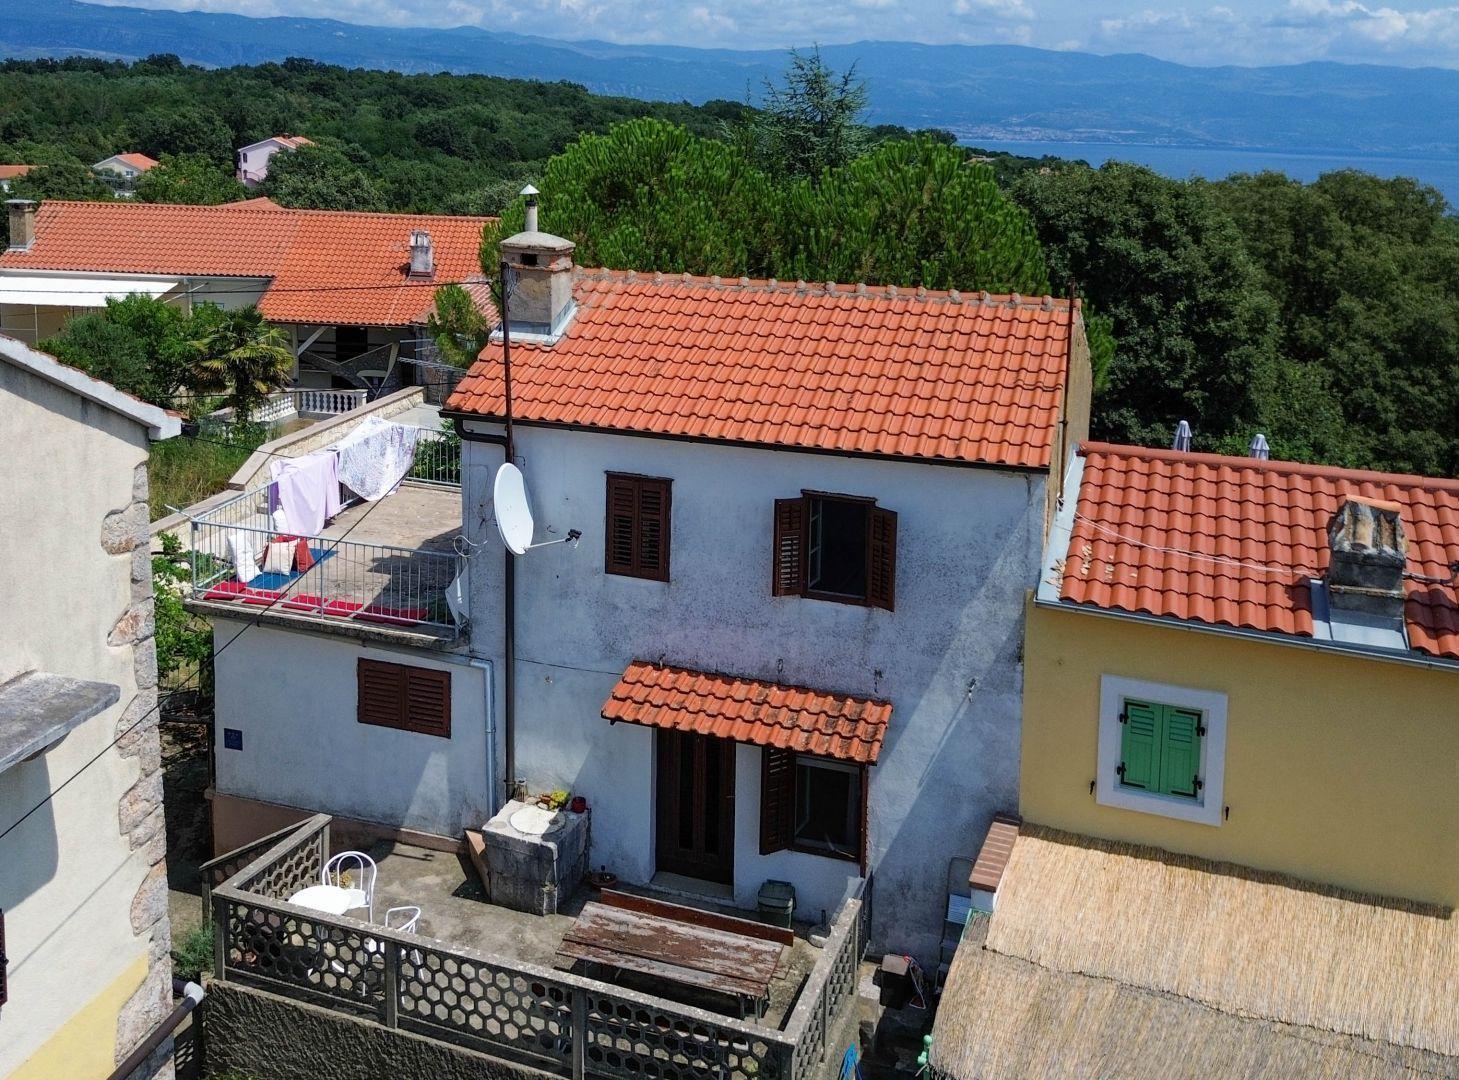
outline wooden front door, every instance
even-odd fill
[[[657,734],[657,802],[656,849],[658,870],[727,885],[733,885],[735,743],[697,734],[661,730]]]

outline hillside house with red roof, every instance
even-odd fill
[[[239,182],[252,190],[261,185],[267,177],[269,160],[277,153],[292,151],[302,146],[313,145],[312,140],[302,136],[284,134],[272,136],[261,141],[239,148],[236,153],[237,161],[236,176]]]
[[[512,450],[506,452],[505,342],[500,329],[443,409],[461,431],[461,628],[450,640],[429,642],[413,627],[259,626],[217,660],[219,744],[246,748],[220,754],[213,803],[215,833],[238,843],[317,810],[380,834],[455,839],[514,808],[507,795],[567,790],[592,808],[590,861],[628,881],[752,910],[767,880],[792,883],[798,922],[816,924],[873,872],[877,891],[873,940],[933,962],[943,928],[940,903],[948,860],[1016,794],[1022,619],[1069,454],[1087,429],[1090,380],[1081,310],[1064,300],[819,283],[731,280],[576,268],[569,241],[530,230],[502,242],[511,275]],[[494,478],[508,457],[522,471],[534,520],[525,554],[510,554],[497,527],[512,513],[494,500]],[[254,613],[228,601],[203,606],[223,640]],[[387,693],[360,658],[385,664],[401,687]],[[441,723],[442,670],[453,710]]]
[[[144,154],[133,152],[125,152],[110,156],[94,164],[91,169],[119,195],[131,196],[137,180],[140,176],[158,165],[158,161]]]
[[[186,309],[203,301],[231,309],[256,304],[267,320],[287,331],[298,361],[297,384],[305,388],[359,388],[373,391],[400,380],[394,366],[418,337],[442,283],[481,281],[478,249],[485,218],[286,209],[263,198],[218,206],[13,200],[9,205],[12,241],[0,257],[0,331],[32,343],[53,334],[76,312],[104,307],[107,298],[139,293],[166,298]]]

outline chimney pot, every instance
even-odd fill
[[[500,255],[513,280],[508,314],[514,331],[551,337],[561,333],[571,315],[575,244],[567,240],[538,230],[537,207],[538,190],[528,184],[521,193],[527,199],[524,231],[500,241]]]
[[[1349,495],[1328,523],[1330,562],[1326,581],[1330,605],[1335,608],[1402,621],[1404,614],[1405,591],[1404,581],[1407,559],[1407,545],[1401,519],[1401,507],[1395,503]]]
[[[33,245],[36,234],[36,219],[38,203],[33,200],[13,199],[7,201],[10,237],[8,251],[28,251]]]
[[[434,275],[433,249],[430,234],[426,229],[411,230],[410,239],[410,276],[427,277]]]

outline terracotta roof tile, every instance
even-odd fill
[[[585,270],[574,283],[577,312],[565,335],[552,346],[522,341],[513,344],[513,415],[520,420],[758,444],[1046,469],[1062,402],[1068,351],[1068,310],[1066,302],[1014,302],[1011,298],[885,290],[762,282],[718,284],[712,279]],[[452,411],[498,418],[504,406],[499,344],[489,345],[447,404]]]
[[[1326,529],[1330,517],[1350,494],[1400,504],[1411,574],[1448,579],[1449,565],[1459,557],[1459,481],[1252,459],[1090,443],[1079,449],[1085,460],[1072,533],[1060,575],[1060,598],[1071,603],[1305,637],[1314,636],[1309,579],[1325,575],[1328,559]],[[1410,581],[1405,614],[1410,648],[1427,655],[1459,659],[1459,587]]]
[[[810,689],[639,661],[630,664],[602,707],[605,719],[702,734],[867,764],[875,764],[893,711],[889,703]]]
[[[45,200],[37,211],[36,238],[29,251],[0,253],[0,269],[87,271],[110,273],[271,278],[259,307],[267,318],[279,322],[403,326],[424,320],[440,284],[480,277],[478,254],[481,231],[488,218],[289,210],[264,198],[212,207],[124,202],[100,203]],[[414,228],[430,231],[436,270],[431,279],[408,278],[408,237]]]
[[[11,180],[25,175],[38,167],[34,165],[14,164],[8,164],[4,165],[0,165],[0,180]]]
[[[141,171],[147,171],[157,166],[160,162],[136,151],[117,154],[106,160],[118,160]]]

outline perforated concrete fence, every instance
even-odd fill
[[[344,916],[328,916],[287,903],[287,896],[316,882],[329,853],[329,817],[320,815],[298,827],[211,891],[217,942],[215,977],[376,1022],[386,1028],[477,1051],[553,1075],[640,1080],[810,1080],[845,1051],[827,1038],[854,1003],[857,965],[866,944],[862,916],[866,882],[860,883],[847,899],[783,1029],[774,1029],[521,961],[495,957]]]

